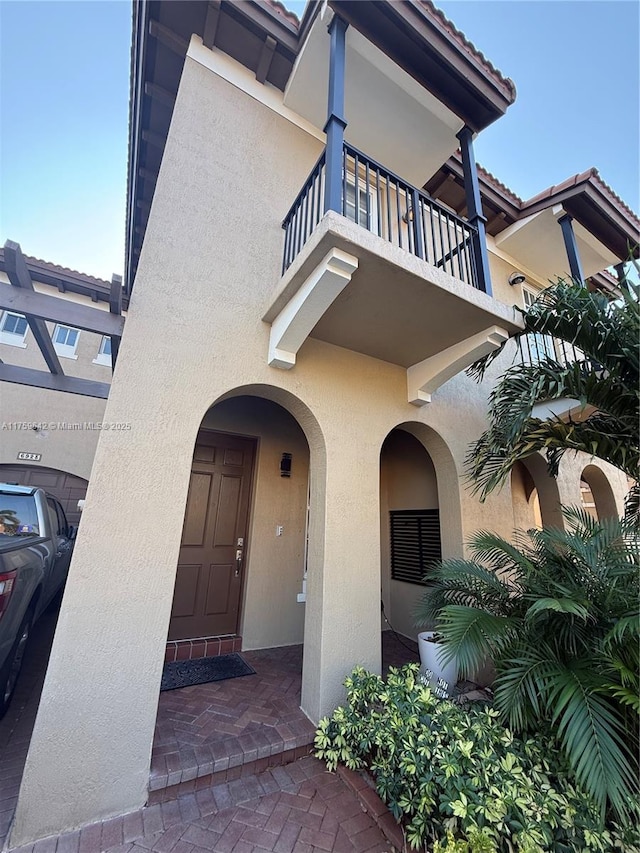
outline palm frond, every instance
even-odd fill
[[[625,727],[615,708],[606,697],[606,682],[587,662],[575,660],[566,665],[559,665],[548,681],[548,704],[565,752],[578,780],[599,805],[603,814],[608,800],[620,815],[625,815],[628,791],[638,790],[633,757],[630,753],[625,738]]]
[[[444,652],[442,659],[444,664],[456,658],[460,674],[464,677],[468,677],[478,670],[486,661],[511,642],[519,621],[506,616],[498,616],[476,608],[457,605],[447,605],[440,612],[435,628],[443,637]]]

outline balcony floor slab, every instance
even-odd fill
[[[338,249],[358,258],[358,266],[349,283],[333,301],[310,333],[311,337],[404,367],[409,367],[496,325],[510,334],[522,327],[515,310],[410,253],[392,244],[336,213],[329,211],[324,216],[283,277],[263,318],[267,322],[272,323],[330,251]]]

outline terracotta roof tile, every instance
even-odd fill
[[[285,3],[280,2],[280,0],[265,0],[266,4],[267,5],[278,14],[287,19],[294,27],[299,28],[300,24],[300,20],[296,14],[288,9],[287,8]]]
[[[524,202],[520,197],[507,186],[498,179],[490,172],[479,164],[477,164],[478,171],[484,178],[487,182],[495,187],[504,194],[510,197],[510,199],[514,202],[515,206],[520,207]]]
[[[57,273],[61,275],[72,275],[83,279],[85,283],[89,285],[100,286],[110,288],[111,284],[109,281],[92,276],[88,274],[41,259],[25,255],[24,257],[27,264],[34,264],[43,267],[54,276]]]
[[[473,57],[496,81],[505,91],[511,99],[515,101],[516,89],[514,82],[509,78],[504,76],[466,36],[463,32],[456,27],[450,19],[429,0],[418,0],[419,4],[433,16],[465,51]],[[287,9],[286,4],[277,0],[265,0],[266,4],[278,14],[283,16],[298,29],[301,21],[296,14]]]
[[[559,183],[560,184],[550,186],[534,196],[525,203],[531,205],[547,198],[555,195],[565,190],[577,185],[588,181],[593,176],[598,174],[594,167],[590,169],[572,176]]]
[[[503,88],[514,101],[516,94],[516,88],[514,82],[509,78],[504,76],[486,57],[465,35],[462,31],[457,28],[450,19],[429,0],[420,0],[421,6],[429,11],[433,17],[437,18],[447,31],[458,43],[468,53],[478,61],[494,78]]]
[[[633,221],[640,229],[640,220],[638,216],[628,204],[604,181],[596,167],[592,167],[583,172],[570,177],[557,185],[549,187],[526,202],[526,206],[529,206],[561,192],[574,186],[591,181],[596,184],[602,193],[616,206],[621,208]]]
[[[640,219],[637,214],[604,180],[597,169],[598,168],[592,168],[591,172],[599,185],[603,192],[624,209],[638,226],[640,229]]]

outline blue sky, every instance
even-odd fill
[[[129,55],[131,8],[127,0],[0,0],[0,239],[18,240],[26,253],[106,278],[124,268]],[[638,60],[639,4],[633,0],[442,0],[440,8],[501,71],[515,80],[519,98],[504,118],[482,133],[476,143],[477,160],[524,198],[595,164],[606,181],[636,210],[640,207]],[[289,0],[288,6],[300,15],[305,3]]]

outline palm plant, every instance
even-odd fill
[[[470,676],[489,658],[493,659],[497,674],[494,686],[495,706],[512,729],[522,732],[550,724],[578,780],[604,810],[609,806],[619,816],[627,817],[629,805],[637,789],[639,623],[638,529],[630,519],[597,522],[580,509],[565,509],[566,529],[532,530],[515,545],[491,533],[479,532],[471,539],[472,560],[445,560],[428,576],[432,582],[416,613],[419,623],[435,623],[444,641],[445,657],[456,657],[462,676]]]
[[[549,351],[533,364],[520,363],[511,366],[496,385],[489,398],[488,428],[470,448],[466,460],[466,469],[474,491],[483,499],[506,480],[515,462],[536,451],[546,452],[550,474],[556,475],[561,457],[567,449],[585,452],[612,463],[633,479],[637,478],[640,455],[638,425],[640,417],[640,310],[638,288],[631,284],[622,291],[621,299],[614,302],[601,293],[591,293],[578,283],[560,280],[541,294],[523,314],[525,329],[515,337],[521,342],[527,335],[548,336],[577,348],[576,361],[557,358]],[[582,413],[578,420],[535,417],[535,404],[564,397],[581,401]],[[470,373],[480,379],[501,348],[471,366]],[[637,508],[637,486],[628,499]]]

